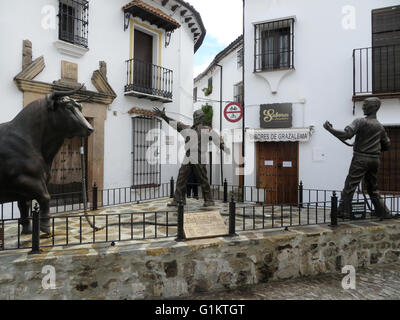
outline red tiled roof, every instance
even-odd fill
[[[134,114],[136,114],[144,116],[156,116],[155,112],[149,111],[150,110],[141,109],[133,107],[130,111],[127,112],[131,115]]]
[[[129,9],[136,7],[141,9],[145,11],[150,14],[154,15],[170,24],[174,25],[174,29],[178,28],[181,26],[179,22],[172,18],[167,14],[161,10],[157,8],[153,7],[146,3],[140,0],[133,0],[123,7],[123,11],[129,11]]]

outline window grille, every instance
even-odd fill
[[[244,95],[243,94],[244,90],[243,86],[243,82],[237,83],[239,84],[234,85],[234,101],[240,103],[243,107],[244,102],[243,99]]]
[[[197,90],[198,90],[196,86],[193,90],[193,101],[196,102],[197,102]]]
[[[243,65],[244,56],[243,52],[244,54],[243,48],[242,48],[237,51],[237,68],[241,68]]]
[[[133,150],[132,154],[133,158],[133,187],[137,188],[153,186],[159,186],[161,182],[161,164],[160,160],[161,144],[161,138],[160,134],[161,126],[161,121],[158,119],[146,117],[137,117],[132,118],[133,130]]]
[[[208,88],[210,88],[211,89],[213,85],[213,78],[212,77],[208,79]]]
[[[259,24],[255,25],[255,67],[254,65],[255,72],[273,70],[294,68],[294,19],[292,18],[288,19]]]
[[[86,0],[61,0],[59,3],[59,39],[67,42],[82,46],[88,48],[88,26],[89,6],[89,2]]]

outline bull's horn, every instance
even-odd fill
[[[94,94],[89,95],[87,98],[86,98],[78,100],[75,101],[79,103],[87,102],[91,102],[93,97],[94,97]]]
[[[78,89],[77,89],[69,91],[55,91],[53,92],[49,95],[49,99],[53,99],[60,98],[66,96],[72,95],[80,91],[84,86],[84,84]]]

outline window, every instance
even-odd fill
[[[244,103],[243,98],[244,95],[243,94],[244,91],[243,82],[241,82],[235,85],[234,86],[234,101],[239,103],[243,106]]]
[[[213,84],[213,80],[212,77],[208,79],[208,88],[211,89],[212,89]]]
[[[60,0],[59,7],[59,39],[67,42],[82,46],[88,48],[88,14],[89,4],[87,0]]]
[[[243,55],[244,51],[243,48],[242,48],[237,51],[237,67],[238,69],[242,67],[243,66],[244,54]]]
[[[198,90],[196,86],[193,90],[193,101],[196,102],[197,102],[197,90]]]
[[[378,187],[380,191],[385,193],[400,192],[400,181],[398,178],[400,174],[400,127],[385,127],[387,134],[391,141],[391,146],[390,150],[382,153],[380,159],[381,161],[379,169],[378,180]]]
[[[294,66],[294,38],[293,34],[294,26],[294,19],[288,19],[260,24],[255,25],[255,72],[271,70],[275,70],[293,68]]]

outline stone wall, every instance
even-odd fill
[[[339,272],[344,265],[352,265],[357,268],[373,264],[391,263],[399,260],[400,252],[400,221],[392,221],[347,223],[333,229],[327,226],[303,227],[294,228],[289,231],[275,230],[241,233],[239,237],[201,240],[176,243],[173,239],[165,241],[149,241],[138,243],[118,243],[114,246],[104,245],[46,249],[41,255],[28,256],[27,251],[0,252],[0,299],[130,299],[167,298],[183,296],[198,292],[213,291],[275,280]],[[42,282],[46,274],[41,272],[45,265],[54,266],[56,273],[56,289],[43,289]]]

